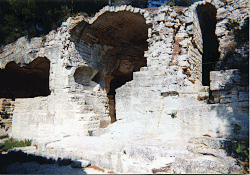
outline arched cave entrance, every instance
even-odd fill
[[[76,83],[84,85],[88,85],[88,84],[90,81],[93,75],[93,71],[94,72],[92,68],[84,66],[80,67],[75,70],[74,77]]]
[[[109,99],[109,112],[111,119],[111,123],[115,122],[116,121],[116,117],[115,102],[115,98],[116,92],[115,90],[123,85],[127,82],[132,80],[133,78],[132,74],[127,74],[129,75],[115,75],[114,78],[111,79],[110,84],[110,88],[107,94]],[[107,78],[106,83],[110,82],[109,81]]]
[[[50,94],[49,85],[49,76],[50,62],[47,58],[43,57],[38,57],[29,64],[25,66],[21,67],[20,68],[20,64],[17,64],[13,61],[8,63],[5,67],[5,69],[0,69],[0,98],[9,98],[13,99],[18,98],[31,98],[39,96],[47,96]]]
[[[109,99],[109,114],[111,117],[111,121],[112,123],[116,121],[115,108],[115,97],[116,93],[115,90],[123,85],[127,82],[133,80],[133,72],[139,71],[141,67],[146,66],[147,61],[144,55],[144,51],[148,49],[147,37],[148,38],[148,26],[144,17],[138,13],[134,13],[129,11],[125,11],[111,12],[107,11],[101,15],[91,24],[84,22],[78,23],[78,25],[70,31],[71,36],[72,36],[78,40],[82,40],[90,44],[97,44],[111,46],[106,53],[102,58],[102,64],[98,65],[98,67],[102,67],[99,70],[91,80],[99,83],[102,87],[106,89],[107,95]]]
[[[202,83],[205,87],[210,85],[210,81],[209,72],[214,70],[216,65],[217,61],[219,61],[220,54],[218,51],[219,44],[217,38],[215,34],[215,29],[217,21],[216,18],[217,11],[215,7],[211,4],[208,3],[204,5],[200,5],[196,8],[202,33],[203,43],[202,67]]]

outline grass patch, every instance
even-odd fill
[[[173,119],[177,117],[177,111],[173,111],[171,115],[171,119],[172,117]]]
[[[0,139],[9,138],[9,135],[7,134],[5,135],[0,136]]]
[[[94,131],[90,130],[88,132],[89,136],[92,136],[93,132]]]
[[[249,174],[249,133],[248,135],[247,133],[248,137],[243,139],[239,139],[237,138],[242,131],[241,132],[242,127],[240,125],[236,124],[232,124],[232,129],[235,135],[237,136],[235,140],[234,141],[234,150],[236,157],[240,160],[245,164],[243,173],[244,171],[245,173],[243,174]]]
[[[31,146],[31,140],[18,141],[14,139],[10,138],[10,139],[5,141],[5,142],[0,144],[0,149],[3,151],[8,151],[8,150],[13,148],[16,147],[20,147]]]

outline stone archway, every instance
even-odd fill
[[[49,85],[49,76],[50,62],[47,58],[43,57],[38,57],[26,66],[20,67],[20,64],[16,64],[15,62],[9,62],[5,67],[5,69],[1,69],[0,72],[0,78],[1,76],[0,82],[1,86],[0,87],[0,98],[13,98],[11,99],[20,98],[31,98],[39,96],[47,96],[50,94]]]
[[[92,77],[94,72],[92,68],[84,66],[80,67],[75,70],[74,77],[76,83],[84,85],[88,85],[91,80]]]
[[[209,3],[208,3],[204,5],[198,5],[196,9],[198,16],[202,34],[203,44],[202,66],[202,84],[205,86],[209,86],[210,84],[209,72],[215,69],[216,64],[219,60],[220,54],[218,51],[219,45],[219,43],[215,34],[216,25],[217,21],[216,17],[217,11],[216,7]]]
[[[98,83],[106,90],[109,101],[109,113],[112,123],[116,121],[115,102],[115,96],[116,92],[115,90],[133,79],[133,72],[138,71],[143,67],[147,65],[147,61],[143,54],[148,48],[147,40],[148,36],[148,25],[144,16],[137,12],[121,10],[116,12],[105,11],[98,14],[98,18],[93,18],[92,22],[89,24],[84,21],[77,24],[70,32],[73,42],[80,48],[83,43],[92,45],[94,48],[95,45],[108,46],[108,50],[102,56],[102,58],[98,59],[98,65],[90,63],[92,68],[97,71],[97,72],[91,80]]]

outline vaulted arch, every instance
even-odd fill
[[[39,96],[46,96],[50,94],[49,85],[49,76],[50,62],[47,58],[43,57],[38,57],[30,63],[25,66],[21,67],[20,68],[20,64],[17,64],[13,61],[8,63],[5,67],[5,69],[0,69],[0,85],[1,83],[0,90],[0,98],[13,98],[11,99],[20,98],[31,98]]]
[[[148,25],[146,24],[146,20],[143,15],[138,12],[135,13],[132,11],[121,10],[116,12],[106,11],[102,12],[94,17],[90,23],[83,21],[77,24],[74,28],[70,30],[71,38],[76,42],[80,41],[77,45],[81,42],[91,44],[98,44],[103,46],[106,45],[110,47],[104,55],[103,55],[100,68],[96,68],[99,73],[97,73],[93,80],[102,85],[103,85],[106,90],[109,101],[109,114],[111,117],[111,122],[116,122],[115,105],[115,90],[123,85],[127,82],[133,80],[133,72],[139,71],[141,67],[146,66],[147,62],[146,58],[144,57],[144,53],[148,48],[147,37],[148,39]]]

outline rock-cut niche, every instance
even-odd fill
[[[148,26],[144,17],[138,13],[134,13],[126,11],[121,11],[117,12],[106,12],[99,16],[93,24],[88,24],[84,22],[78,24],[75,28],[70,31],[71,35],[79,40],[84,41],[89,44],[99,44],[103,46],[110,46],[106,53],[102,58],[102,63],[101,67],[95,75],[91,80],[99,83],[102,87],[106,89],[108,100],[109,98],[109,114],[111,118],[112,123],[116,121],[115,99],[116,93],[116,89],[120,87],[129,81],[133,80],[133,72],[139,71],[141,67],[146,66],[146,58],[144,57],[144,53],[148,48],[147,38],[148,36]],[[75,81],[85,81],[85,78],[79,78],[75,77]],[[83,72],[76,75],[80,75],[85,76],[91,78]]]
[[[0,69],[0,85],[1,83],[0,90],[0,98],[13,98],[11,99],[20,98],[31,98],[39,96],[47,96],[50,94],[49,85],[49,76],[50,62],[47,58],[43,57],[38,57],[30,63],[25,66],[21,67],[20,68],[20,64],[17,64],[13,61],[8,63],[5,67],[5,69]]]
[[[217,62],[219,61],[220,54],[218,51],[219,43],[215,34],[216,24],[217,23],[216,16],[217,12],[216,8],[212,4],[208,3],[204,5],[198,5],[196,9],[197,11],[198,16],[201,29],[202,33],[203,45],[202,66],[202,84],[205,86],[209,86],[210,84],[209,72],[214,70]]]
[[[88,85],[92,77],[93,73],[93,69],[89,67],[83,66],[81,67],[80,67],[75,70],[74,77],[76,83],[84,85]]]

